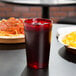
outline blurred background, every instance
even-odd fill
[[[37,17],[41,17],[42,15],[42,9],[39,5],[39,7],[35,7],[31,6],[33,7],[29,6],[23,6],[17,5],[13,4],[15,5],[11,4],[8,4],[0,2],[0,17],[13,17],[11,16],[16,17],[23,17],[28,18]],[[50,7],[50,18],[52,18],[54,22],[55,23],[56,23],[60,20],[68,17],[73,17],[71,16],[76,17],[76,6],[74,5],[72,6],[66,6],[54,7]],[[46,14],[46,13],[45,12],[45,14]]]

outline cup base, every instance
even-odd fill
[[[32,64],[28,64],[27,66],[28,68],[37,69],[44,69],[48,68],[48,65],[40,65]]]

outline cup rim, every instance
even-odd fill
[[[29,18],[25,20],[24,19],[24,23],[31,25],[30,24],[32,23],[28,23],[25,21],[33,19],[41,19],[42,20],[43,19],[48,21],[47,25],[48,24],[50,23],[48,22],[53,23],[53,20],[52,19],[42,18]],[[44,23],[43,24],[44,26]]]

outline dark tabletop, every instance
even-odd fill
[[[27,5],[39,5],[37,6],[42,5],[48,5],[50,6],[53,5],[51,6],[56,5],[65,5],[72,4],[70,5],[75,4],[76,4],[76,0],[0,0],[1,1],[10,3],[14,3]]]
[[[76,76],[76,55],[73,55],[69,53],[67,53],[63,45],[62,45],[58,42],[56,38],[57,28],[69,26],[71,26],[71,25],[55,24],[53,25],[52,38],[52,42],[51,46],[50,55],[49,67],[48,69],[44,69],[36,70],[27,68],[26,59],[26,53],[25,44],[0,44],[0,76]]]

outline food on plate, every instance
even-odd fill
[[[8,18],[10,19],[2,19],[0,22],[0,36],[10,36],[8,37],[15,36],[24,35],[24,23],[23,23],[25,19],[26,18],[19,18],[19,19],[12,17]]]
[[[68,34],[63,37],[62,42],[70,47],[75,47],[76,49],[76,31],[75,31],[73,32],[72,32]]]

